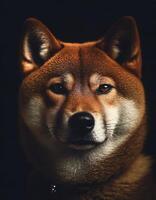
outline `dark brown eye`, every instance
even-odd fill
[[[96,93],[99,94],[107,94],[108,93],[112,90],[113,86],[109,84],[102,84],[96,89]]]
[[[49,89],[54,93],[62,95],[66,95],[68,92],[67,88],[65,87],[64,86],[64,85],[60,83],[55,83],[57,84],[53,84],[49,86]]]

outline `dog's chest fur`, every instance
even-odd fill
[[[151,166],[151,160],[147,157],[141,155],[138,158],[127,171],[120,175],[117,175],[116,178],[109,181],[105,184],[99,183],[101,184],[94,184],[91,186],[87,186],[79,187],[79,186],[72,188],[65,188],[61,186],[53,185],[43,179],[40,175],[35,172],[33,172],[29,178],[28,195],[25,199],[34,200],[40,200],[44,199],[49,200],[66,200],[64,199],[73,200],[133,200],[131,199],[140,200],[156,200],[155,188],[154,184],[153,175],[149,169]]]

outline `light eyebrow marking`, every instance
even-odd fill
[[[91,75],[90,79],[90,83],[89,83],[91,87],[95,87],[101,84],[110,84],[114,86],[115,86],[115,81],[110,77],[101,75],[97,73],[95,73]]]
[[[73,89],[72,88],[74,84],[74,80],[75,80],[72,74],[68,73],[64,73],[64,74],[54,77],[52,77],[49,81],[47,85],[48,87],[52,84],[59,83],[65,84],[69,89]]]
[[[95,73],[91,75],[90,80],[90,84],[99,84],[101,80],[101,75],[97,73]]]
[[[70,73],[65,73],[65,75],[64,73],[62,77],[61,77],[65,83],[73,83],[74,82],[74,78],[72,74]]]

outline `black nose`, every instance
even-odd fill
[[[84,133],[92,131],[93,127],[94,129],[94,125],[95,123],[94,118],[90,113],[86,112],[79,112],[75,114],[70,117],[69,122],[69,127],[71,130],[72,131],[77,132]]]

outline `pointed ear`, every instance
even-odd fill
[[[111,58],[115,60],[121,65],[126,68],[139,77],[141,77],[141,70],[142,60],[141,55],[140,42],[139,35],[135,20],[131,17],[124,17],[116,23],[106,34],[105,37],[98,42],[97,46],[108,54]]]
[[[42,24],[39,20],[32,18],[28,18],[25,23],[23,39],[21,45],[21,51],[20,62],[23,74],[27,74],[39,67],[52,56],[62,48],[62,46],[58,40],[54,37],[47,27]]]

